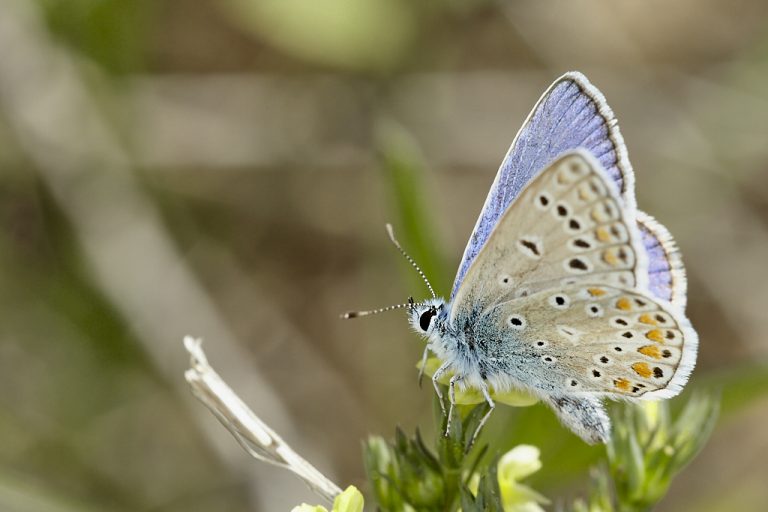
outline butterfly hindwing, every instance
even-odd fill
[[[488,239],[492,231],[509,206],[534,176],[554,159],[566,152],[582,148],[594,155],[616,186],[625,203],[634,209],[634,177],[623,140],[613,113],[602,95],[581,73],[570,72],[557,79],[541,97],[516,136],[500,167],[464,253],[452,290],[451,299],[455,296],[470,266]]]
[[[628,288],[644,286],[647,276],[645,259],[632,209],[625,207],[611,179],[592,156],[584,151],[575,151],[558,158],[533,179],[504,214],[468,272],[453,301],[451,313],[452,319],[480,305],[490,307],[497,303],[549,288],[559,287],[564,283],[584,282],[601,283]]]
[[[682,309],[686,306],[687,281],[680,253],[674,240],[668,230],[651,216],[638,210],[636,218],[648,260],[648,286],[653,295],[670,302]]]
[[[500,367],[489,369],[489,373],[511,375],[547,396],[606,396],[616,398],[666,398],[676,395],[682,388],[692,370],[697,348],[697,335],[679,309],[646,293],[598,284],[580,284],[541,292],[502,303],[484,311],[477,321],[479,325],[499,333],[498,350]],[[516,365],[535,378],[514,375]]]
[[[606,443],[610,438],[611,422],[599,398],[593,397],[580,397],[565,395],[553,395],[545,397],[545,400],[557,415],[561,422],[589,444]]]

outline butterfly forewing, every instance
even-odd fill
[[[537,382],[544,384],[541,390],[555,395],[584,393],[637,398],[668,397],[679,393],[692,368],[698,340],[688,321],[675,307],[648,294],[599,284],[584,284],[548,290],[502,303],[486,311],[480,322],[493,324],[501,335],[500,346],[521,357],[529,373],[537,375]]]
[[[583,150],[566,154],[552,163],[531,181],[505,213],[470,268],[452,304],[451,318],[468,314],[479,306],[485,308],[542,290],[580,282],[600,283],[626,288],[643,287],[647,276],[644,250],[641,245],[633,210],[625,207],[611,179],[592,156]]]
[[[634,177],[622,136],[613,113],[602,95],[581,73],[571,72],[559,77],[540,98],[515,138],[500,167],[466,248],[452,289],[451,298],[455,296],[471,264],[482,249],[494,227],[509,206],[517,197],[530,180],[543,168],[560,155],[578,148],[583,148],[595,156],[619,190],[623,199],[630,207],[634,207]]]

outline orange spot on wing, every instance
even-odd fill
[[[648,345],[642,347],[638,349],[638,352],[649,357],[656,359],[661,359],[661,353],[658,346],[652,345]]]
[[[596,238],[602,242],[607,242],[611,240],[611,236],[609,230],[604,227],[599,227],[596,231]]]
[[[615,252],[609,249],[610,250],[606,250],[603,254],[603,260],[611,266],[616,266],[619,262]]]
[[[604,295],[607,293],[604,289],[598,288],[588,288],[587,290],[590,295],[594,297],[596,297]]]
[[[664,337],[662,331],[658,329],[653,329],[655,330],[648,331],[645,335],[647,339],[654,341],[658,343],[663,343],[664,341]]]
[[[648,364],[643,362],[637,362],[639,363],[634,363],[631,367],[637,374],[644,378],[648,378],[652,375],[652,371]]]
[[[621,297],[623,298],[618,299],[616,303],[616,307],[620,310],[626,311],[631,310],[631,304],[630,300],[626,297]]]
[[[638,320],[642,323],[652,325],[658,325],[658,321],[649,314],[646,313],[641,315],[640,316]]]
[[[630,387],[630,382],[626,379],[624,378],[614,379],[614,386],[618,389],[624,391],[628,391]]]

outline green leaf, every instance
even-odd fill
[[[467,486],[462,486],[462,504],[467,503],[473,510],[477,510],[493,512],[503,512],[503,506],[499,487],[497,469],[498,459],[496,459],[488,466],[486,474],[481,477],[479,482],[477,495],[474,498],[470,490]]]
[[[689,398],[682,410],[674,418],[669,414],[670,402],[666,401],[625,404],[614,416],[614,434],[608,446],[609,467],[614,487],[613,494],[618,511],[648,510],[665,496],[675,476],[701,449],[709,437],[717,418],[718,402],[716,396],[699,394]],[[601,491],[592,496],[607,495]]]
[[[404,504],[398,485],[400,479],[398,469],[395,462],[395,457],[390,446],[382,437],[372,436],[364,444],[364,461],[365,471],[372,488],[374,500],[383,511],[398,511],[403,510]]]

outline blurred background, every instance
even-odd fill
[[[384,224],[392,221],[401,241],[421,263],[440,294],[448,294],[456,266],[494,175],[517,129],[544,89],[565,70],[582,70],[604,93],[620,121],[636,173],[638,204],[668,226],[683,250],[690,281],[688,313],[701,336],[699,363],[689,388],[722,389],[723,407],[718,429],[700,457],[678,478],[659,510],[762,510],[768,499],[768,434],[768,143],[768,3],[758,0],[609,1],[369,0],[0,0],[0,509],[18,511],[278,511],[313,497],[295,477],[250,460],[209,413],[192,398],[182,376],[189,359],[180,344],[184,333],[203,337],[211,362],[265,421],[337,483],[364,486],[360,445],[368,433],[392,436],[395,425],[431,431],[432,389],[417,387],[415,366],[423,346],[398,312],[350,322],[338,319],[340,311],[389,305],[428,293],[385,237]],[[531,485],[556,501],[584,494],[586,469],[603,455],[602,448],[589,448],[560,426],[543,406],[497,412],[488,429],[510,445],[529,441],[541,447],[544,466]]]

